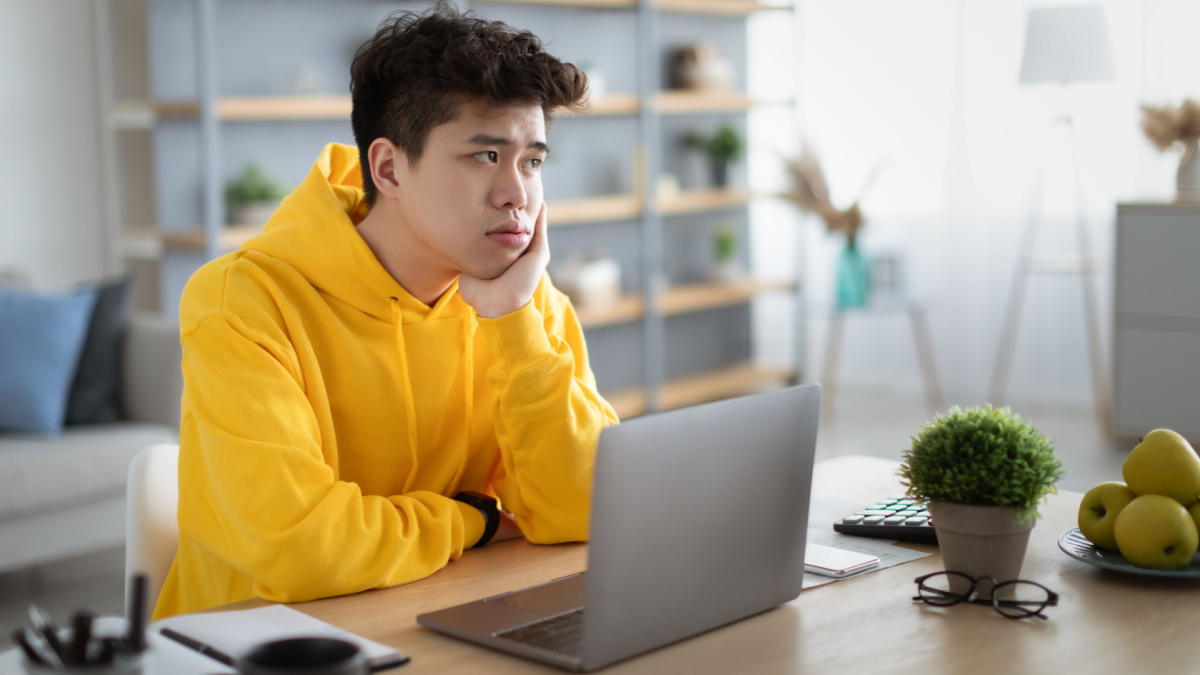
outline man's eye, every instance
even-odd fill
[[[534,157],[527,160],[526,165],[528,169],[534,170],[539,169],[542,164],[544,160],[539,157]]]
[[[498,159],[498,153],[495,151],[481,151],[483,152],[476,153],[475,157],[485,162],[492,163],[496,162]]]

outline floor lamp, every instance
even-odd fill
[[[1101,352],[1097,301],[1093,278],[1099,267],[1093,256],[1087,226],[1087,217],[1074,142],[1073,121],[1069,114],[1054,117],[1053,123],[1065,125],[1070,138],[1075,178],[1075,202],[1078,257],[1070,259],[1053,259],[1036,255],[1036,245],[1041,222],[1040,211],[1043,170],[1039,168],[1029,220],[1022,235],[1019,256],[1002,328],[989,396],[992,403],[1002,406],[1013,357],[1020,315],[1029,280],[1034,275],[1061,274],[1077,275],[1081,283],[1095,408],[1098,421],[1106,433],[1109,428],[1110,407],[1107,377]],[[1056,84],[1064,88],[1072,83],[1109,81],[1115,78],[1104,8],[1098,5],[1030,9],[1027,16],[1024,51],[1019,82],[1023,85]]]

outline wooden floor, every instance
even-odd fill
[[[8,647],[12,630],[23,625],[27,605],[33,601],[50,613],[55,622],[66,623],[75,609],[86,608],[102,614],[123,614],[123,549],[114,549],[62,561],[29,570],[0,574],[0,647]],[[834,419],[822,421],[818,444],[818,460],[853,454],[874,456],[898,460],[909,439],[930,416],[920,401],[899,399],[885,394],[841,390]],[[1018,409],[1020,413],[1053,440],[1068,472],[1059,484],[1060,489],[1084,491],[1101,482],[1121,479],[1120,466],[1134,442],[1109,440],[1102,435],[1089,409]]]

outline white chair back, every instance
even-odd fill
[[[126,607],[128,612],[132,591],[131,578],[139,572],[147,575],[147,619],[152,612],[178,547],[177,507],[178,503],[178,462],[179,446],[174,444],[157,444],[144,449],[135,456],[130,465],[127,481],[126,558],[125,562],[126,584]]]

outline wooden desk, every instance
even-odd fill
[[[798,599],[772,611],[608,668],[604,673],[922,673],[1090,673],[1155,674],[1197,672],[1200,655],[1196,626],[1200,616],[1200,582],[1139,577],[1102,570],[1068,558],[1056,548],[1059,535],[1075,525],[1080,493],[1065,493],[1051,498],[1033,532],[1021,577],[1040,582],[1060,594],[1060,605],[1046,609],[1050,621],[1009,620],[984,605],[963,605],[938,609],[911,602],[915,577],[942,568],[935,547],[911,546],[936,552],[931,557],[804,591]],[[396,673],[552,673],[560,671],[446,637],[415,624],[416,614],[554,579],[586,567],[586,545],[535,546],[522,541],[504,542],[474,551],[425,580],[390,589],[294,605],[298,609],[346,629],[404,650],[414,660]],[[813,495],[865,503],[898,492],[895,462],[849,456],[817,464]]]

